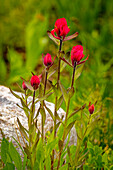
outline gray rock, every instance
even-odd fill
[[[21,154],[21,151],[18,146],[14,139],[12,138],[14,138],[21,143],[22,147],[25,144],[23,139],[21,136],[18,126],[17,121],[17,117],[18,117],[22,125],[27,129],[28,129],[27,120],[27,118],[23,110],[16,105],[18,103],[20,106],[21,104],[20,99],[18,99],[10,92],[9,88],[2,86],[0,86],[0,129],[4,134],[7,139],[8,137],[10,142],[11,141],[11,139],[14,144],[18,149]],[[53,125],[53,121],[51,117],[47,111],[46,109],[46,120],[44,128],[46,133]],[[71,131],[70,142],[69,144],[73,144],[76,145],[77,138],[76,133],[76,131],[74,127],[73,127]],[[54,104],[46,101],[46,105],[54,114]],[[65,116],[65,114],[64,110],[60,108],[58,111],[58,113],[60,117]],[[41,115],[39,114],[37,123],[39,128],[40,130],[41,128]],[[36,111],[39,107],[40,103],[37,103],[36,106]],[[2,134],[1,132],[0,134],[0,142],[2,139]],[[14,92],[17,94],[21,96],[21,93],[17,92]],[[32,97],[29,97],[29,101],[32,100]]]

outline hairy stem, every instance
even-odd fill
[[[45,95],[47,82],[47,77],[48,73],[46,69],[45,76],[44,89],[43,97]],[[43,118],[43,114],[42,117],[41,121],[42,129],[42,142],[44,138],[44,129]],[[42,103],[43,106],[42,107],[44,106],[44,99]]]
[[[74,66],[73,71],[72,80],[71,89],[73,87],[74,81],[75,72],[76,66],[76,62],[74,62]]]
[[[56,95],[55,100],[55,104],[54,117],[55,118],[54,121],[54,140],[56,137],[56,122],[57,108],[57,102],[58,98]],[[57,79],[57,90],[59,87],[60,73],[60,65],[61,61],[59,56],[58,57],[58,66]],[[51,170],[53,170],[54,158],[54,151],[53,149],[52,155],[51,168]],[[60,39],[59,53],[59,55],[61,55],[60,54],[62,47],[62,39]]]
[[[62,139],[63,145],[64,143],[66,130],[67,121],[69,110],[70,103],[70,99],[69,97],[67,106],[66,111],[66,116],[64,126],[63,138]],[[76,62],[74,62],[74,65],[72,78],[71,89],[73,86],[74,82],[74,78],[76,66]],[[57,170],[59,169],[61,156],[63,148],[62,149],[59,154],[59,158],[57,166]]]
[[[62,140],[62,141],[64,145],[65,137],[66,129],[67,121],[69,110],[70,103],[70,99],[69,97],[67,106],[66,111],[66,116],[64,126],[64,130]],[[59,169],[61,156],[63,148],[62,148],[59,154],[59,158],[57,166],[57,170]]]

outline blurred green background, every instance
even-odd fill
[[[65,17],[70,28],[69,36],[70,35],[76,32],[79,32],[79,36],[75,39],[64,43],[63,50],[67,52],[71,50],[73,46],[78,44],[82,44],[84,48],[84,54],[87,56],[89,53],[89,58],[85,64],[83,71],[79,78],[76,82],[76,94],[71,106],[72,110],[76,107],[85,103],[88,105],[89,101],[93,103],[97,102],[96,110],[102,106],[103,109],[100,111],[104,114],[103,121],[103,130],[101,127],[99,130],[99,136],[97,141],[102,145],[108,145],[113,148],[113,136],[111,132],[113,131],[113,98],[113,51],[113,1],[99,0],[91,1],[93,0],[53,0],[55,1],[47,0],[25,0],[27,1],[19,0],[0,0],[0,84],[3,85],[12,87],[12,89],[18,90],[16,83],[17,81],[21,85],[22,81],[19,76],[21,76],[26,79],[30,79],[31,75],[31,71],[37,74],[41,74],[44,67],[42,63],[42,53],[51,53],[52,57],[56,55],[58,48],[47,35],[47,30],[53,30],[56,19],[60,18]],[[70,80],[72,71],[69,66],[66,66],[66,70],[62,72],[62,81],[67,89],[70,84]]]

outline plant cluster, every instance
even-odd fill
[[[89,142],[88,137],[90,133],[94,129],[97,122],[101,121],[102,118],[99,112],[102,109],[96,110],[95,107],[96,103],[92,104],[90,101],[88,106],[85,104],[75,110],[71,113],[70,104],[72,99],[75,92],[75,74],[76,70],[84,64],[88,57],[84,61],[83,46],[81,45],[77,45],[72,48],[71,52],[66,53],[62,50],[62,46],[64,42],[74,38],[78,36],[77,32],[72,35],[68,36],[66,35],[69,33],[70,29],[65,18],[59,18],[55,23],[55,28],[51,31],[47,31],[49,37],[58,45],[59,49],[57,54],[53,60],[51,56],[48,52],[45,56],[42,53],[42,58],[44,66],[44,71],[38,76],[33,73],[30,81],[26,81],[25,79],[21,77],[23,81],[22,86],[24,93],[21,97],[16,94],[10,89],[14,96],[20,99],[22,106],[17,105],[24,110],[28,124],[28,130],[23,126],[18,117],[17,120],[22,137],[24,136],[25,140],[25,144],[24,148],[20,143],[19,145],[22,150],[24,157],[23,161],[11,142],[9,143],[4,137],[1,145],[1,156],[3,163],[4,169],[14,169],[15,167],[19,170],[24,168],[35,170],[35,169],[46,170],[51,170],[55,169],[59,170],[68,169],[91,168],[104,168],[104,164],[106,168],[110,165],[106,159],[106,154],[102,155],[101,149],[93,148],[92,144]],[[69,65],[72,69],[72,78],[70,83],[70,87],[66,89],[63,84],[60,80],[62,68],[63,64]],[[48,111],[53,121],[53,125],[52,129],[48,132],[46,132],[44,127],[46,118],[46,110]],[[77,145],[69,145],[71,129],[74,127],[76,129],[77,137]],[[46,101],[50,95],[54,95],[54,114],[46,104],[45,99]],[[65,102],[65,115],[62,119],[58,114],[58,109],[62,106],[62,102]],[[41,130],[37,125],[38,115],[41,114]],[[50,80],[50,77],[56,73],[57,74],[57,78],[54,82]],[[95,154],[95,157],[98,150],[98,156],[97,160],[93,163],[92,159]],[[28,98],[31,94],[32,91],[33,97],[32,101],[28,102]],[[57,69],[51,69],[54,65],[55,60],[57,63]],[[39,102],[40,104],[39,108],[36,111],[36,103]],[[71,55],[71,64],[67,58]],[[50,88],[47,90],[47,84],[49,83]],[[66,139],[68,135],[68,139]]]

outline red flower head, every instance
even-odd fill
[[[31,84],[31,85],[34,89],[35,90],[39,87],[40,81],[39,77],[37,75],[33,75],[31,78],[31,82],[30,80]]]
[[[44,65],[46,66],[50,66],[52,63],[52,59],[50,54],[48,53],[47,53],[44,58]]]
[[[56,38],[60,40],[62,36],[63,38],[64,39],[66,35],[67,35],[70,30],[68,26],[67,27],[67,22],[65,18],[59,18],[61,19],[57,19],[57,21],[55,23],[55,27],[51,32],[52,35]],[[57,35],[58,36],[55,36],[55,32]]]
[[[22,87],[25,91],[26,90],[28,89],[27,86],[26,86],[24,81],[23,80]]]
[[[89,105],[89,109],[88,109],[90,114],[93,114],[94,110],[94,105],[93,103],[90,107]]]
[[[73,46],[71,53],[72,66],[73,64],[74,66],[74,62],[75,62],[79,63],[81,59],[85,56],[83,53],[83,47],[80,45],[75,45],[77,46]]]

